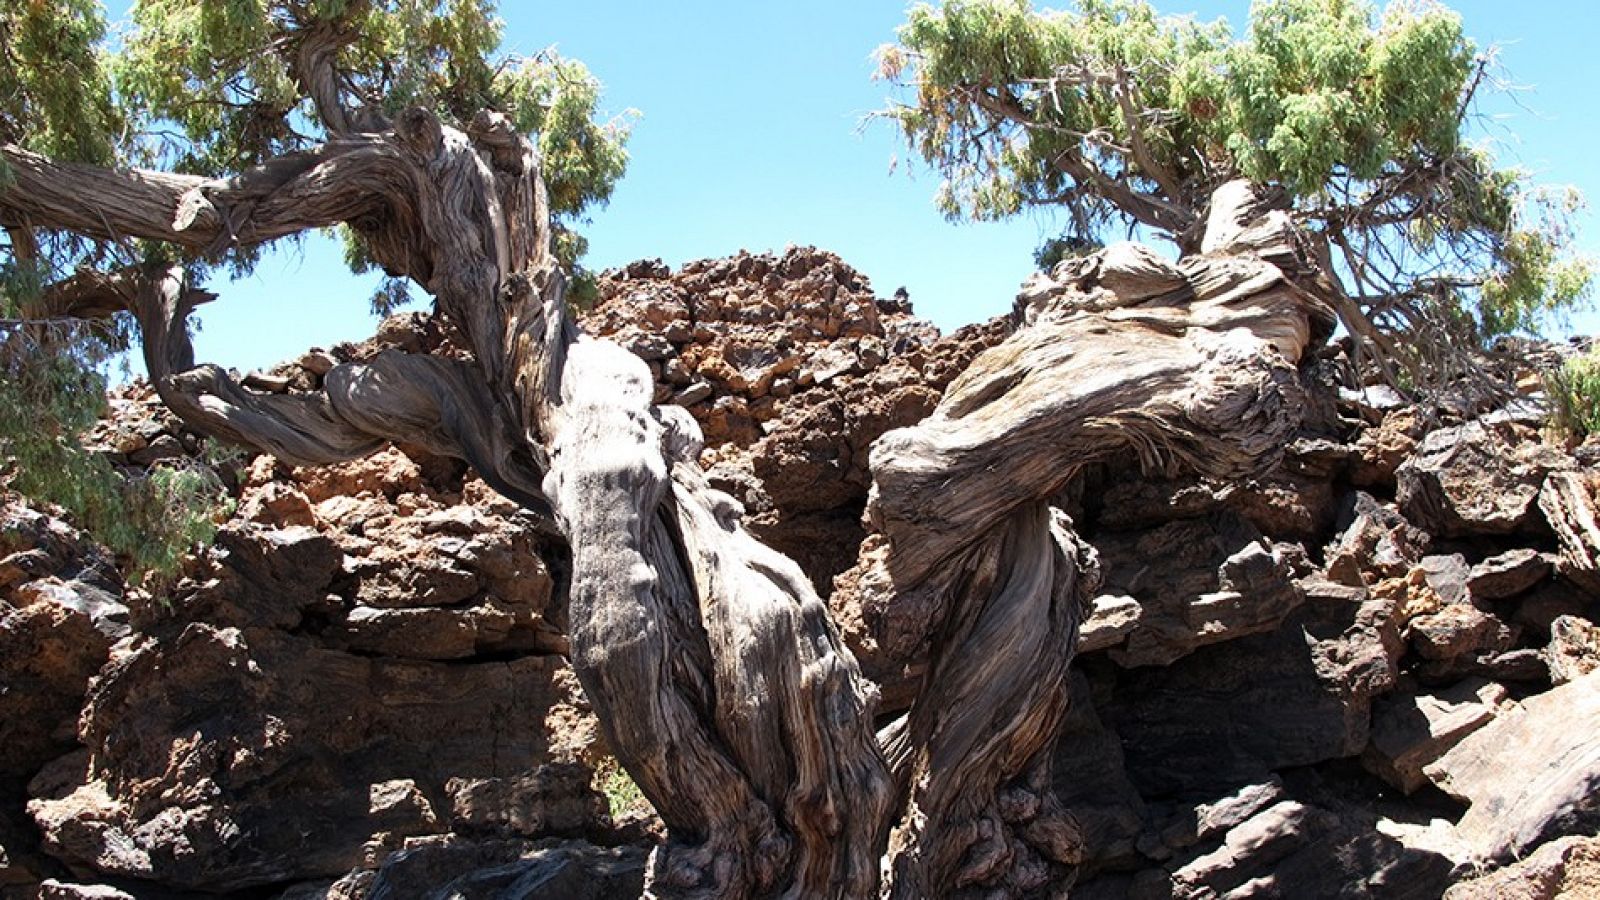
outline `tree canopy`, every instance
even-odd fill
[[[394,441],[462,461],[525,513],[566,593],[568,656],[608,743],[669,829],[649,868],[653,897],[1040,897],[1068,883],[1085,844],[1054,793],[1050,749],[1068,708],[1070,662],[1099,579],[1096,555],[1056,504],[1086,464],[1132,458],[1149,470],[1246,479],[1273,465],[1311,405],[1298,371],[1332,328],[1326,263],[1272,196],[1221,149],[1196,156],[1193,135],[1228,102],[1226,69],[1184,126],[1139,95],[1134,73],[1154,60],[1190,65],[1178,45],[1224,41],[1153,19],[1131,4],[1092,6],[1111,71],[1052,69],[1038,23],[1058,20],[999,2],[914,11],[908,42],[922,29],[965,36],[969,23],[1021,41],[979,42],[978,87],[951,89],[942,129],[995,166],[1023,165],[1049,139],[1057,144],[1030,164],[1074,167],[1048,185],[1077,193],[1087,240],[1117,212],[1149,219],[1190,253],[1177,264],[1141,247],[1115,246],[1032,284],[1021,328],[972,362],[926,419],[874,441],[858,563],[843,579],[894,668],[917,675],[915,693],[884,709],[805,572],[744,529],[740,502],[714,487],[701,466],[702,434],[688,409],[656,402],[656,377],[643,359],[614,342],[582,338],[566,303],[567,270],[553,223],[603,199],[622,162],[619,127],[594,121],[594,86],[573,63],[490,63],[498,34],[488,6],[468,0],[225,0],[141,3],[119,47],[106,50],[96,9],[60,0],[8,0],[5,29],[34,28],[84,71],[52,73],[29,41],[12,41],[0,214],[8,242],[18,366],[85,363],[117,330],[39,331],[56,321],[132,318],[150,379],[165,405],[193,429],[303,467],[360,458]],[[260,245],[330,226],[350,229],[354,259],[430,293],[448,352],[389,347],[274,390],[258,390],[197,359],[187,329],[190,312],[218,296],[200,284],[221,265],[248,269]],[[992,215],[1021,203],[1023,181],[1006,201],[994,167],[950,195]],[[1013,104],[1053,109],[1083,107],[1060,135],[1009,119]],[[1284,185],[1312,164],[1269,147],[1262,152]],[[1025,56],[1036,74],[1002,84],[990,77]],[[939,70],[936,55],[901,56],[901,71]],[[1329,244],[1332,219],[1308,214],[1305,194],[1299,211]],[[1288,8],[1287,31],[1323,5]],[[1120,136],[1092,123],[1121,115],[1129,125]]]
[[[142,0],[133,5],[127,31],[111,42],[102,6],[91,0],[0,0],[0,145],[0,191],[14,183],[19,158],[126,168],[229,180],[364,132],[384,130],[386,119],[412,107],[433,110],[445,121],[463,125],[483,110],[496,110],[517,133],[537,135],[550,211],[559,224],[556,251],[571,265],[583,254],[583,239],[572,227],[594,205],[605,202],[626,164],[627,121],[598,116],[599,83],[582,64],[549,51],[525,58],[500,55],[501,26],[492,3],[412,0],[287,0]],[[101,538],[132,557],[138,570],[171,564],[182,544],[205,533],[211,507],[197,474],[159,470],[148,479],[126,483],[97,458],[78,451],[80,436],[103,406],[105,362],[128,347],[134,331],[129,315],[80,319],[71,308],[92,280],[134,267],[179,264],[196,283],[221,270],[248,272],[267,240],[299,237],[298,228],[258,239],[230,238],[196,245],[110,228],[62,228],[49,215],[5,215],[0,258],[0,437],[10,461],[2,476],[32,496],[61,503]],[[383,266],[353,229],[341,225],[348,261],[357,271]],[[393,267],[372,303],[380,311],[405,301],[407,279]]]
[[[937,202],[950,217],[999,218],[1038,205],[1062,207],[1068,223],[1055,252],[1099,245],[1119,229],[1136,225],[1170,238],[1183,253],[1196,252],[1207,199],[1219,184],[1240,177],[1285,191],[1343,290],[1341,319],[1394,375],[1415,379],[1450,377],[1464,349],[1496,334],[1535,329],[1547,315],[1578,304],[1589,292],[1589,261],[1567,252],[1568,217],[1580,200],[1570,191],[1540,187],[1522,170],[1498,166],[1489,150],[1468,140],[1470,117],[1494,61],[1467,38],[1459,15],[1433,2],[1395,2],[1380,14],[1367,0],[1263,0],[1253,5],[1247,30],[1237,38],[1227,23],[1162,17],[1144,0],[1083,0],[1071,11],[1036,10],[1025,0],[953,0],[941,6],[916,5],[894,44],[879,49],[881,74],[904,81],[911,97],[887,110],[918,154],[945,177]]]

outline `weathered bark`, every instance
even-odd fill
[[[1549,475],[1542,487],[1537,503],[1557,537],[1560,550],[1558,569],[1562,575],[1590,591],[1600,591],[1600,511],[1596,510],[1597,479],[1582,473],[1556,472]]]
[[[1049,501],[1086,461],[1131,452],[1152,468],[1189,467],[1217,477],[1248,471],[1274,455],[1298,417],[1297,360],[1328,322],[1287,218],[1254,209],[1254,195],[1235,186],[1218,193],[1202,256],[1174,264],[1123,245],[1061,269],[1029,297],[1029,325],[975,362],[925,424],[885,435],[873,453],[872,537],[864,546],[859,574],[889,652],[927,663],[923,689],[908,713],[880,736],[873,733],[876,698],[799,568],[745,533],[734,499],[710,489],[698,468],[699,431],[681,409],[652,406],[648,368],[616,346],[579,337],[563,302],[564,280],[549,250],[549,217],[531,145],[487,112],[461,131],[413,109],[382,133],[346,131],[371,119],[349,113],[328,145],[225,181],[59,165],[10,147],[0,150],[18,177],[0,196],[0,225],[57,227],[110,239],[135,234],[206,252],[341,221],[353,223],[386,269],[428,289],[471,359],[445,360],[393,352],[330,371],[319,393],[266,395],[243,388],[214,366],[195,366],[184,320],[210,294],[185,286],[179,271],[142,272],[65,292],[80,315],[129,308],[140,322],[151,379],[173,410],[198,429],[307,465],[346,459],[400,438],[470,462],[490,484],[558,526],[571,544],[571,658],[615,753],[659,811],[671,834],[651,865],[650,892],[663,897],[868,897],[878,893],[882,858],[892,842],[893,896],[1029,895],[1063,882],[1077,851],[1074,828],[1049,794],[1048,747],[1067,706],[1067,673],[1083,609],[1098,582],[1094,555]]]
[[[865,897],[875,893],[889,817],[890,781],[871,726],[874,693],[841,643],[812,587],[796,566],[743,533],[734,501],[709,489],[695,466],[699,439],[692,421],[652,407],[645,364],[612,345],[580,340],[564,306],[562,277],[549,250],[549,217],[530,144],[492,113],[480,116],[463,133],[416,109],[399,117],[392,132],[350,136],[227,182],[59,165],[10,147],[1,150],[20,176],[0,198],[0,222],[64,228],[99,237],[142,235],[206,252],[335,221],[351,221],[386,268],[423,284],[473,355],[470,363],[388,352],[365,364],[335,367],[315,394],[269,395],[249,391],[214,366],[195,366],[184,318],[207,294],[187,288],[176,270],[111,281],[75,299],[82,314],[129,308],[140,322],[151,379],[173,410],[199,430],[308,465],[348,458],[400,437],[469,461],[496,487],[532,510],[555,514],[572,546],[571,626],[573,663],[606,728],[613,750],[661,813],[673,839],[652,865],[652,891],[664,896]]]
[[[922,689],[897,732],[891,759],[911,807],[893,839],[894,897],[958,896],[965,891],[1026,895],[1066,879],[1077,852],[1074,827],[1054,812],[1046,778],[1039,774],[1066,706],[1066,674],[1082,611],[1098,581],[1092,554],[1071,535],[1069,519],[1048,509],[1049,500],[1085,464],[1114,455],[1133,455],[1149,470],[1188,469],[1219,478],[1249,474],[1273,460],[1299,422],[1302,400],[1296,368],[1306,348],[1331,328],[1331,313],[1309,292],[1316,270],[1296,247],[1294,230],[1282,212],[1261,212],[1245,185],[1229,185],[1214,200],[1205,254],[1172,264],[1135,245],[1119,245],[1061,268],[1023,294],[1027,325],[1009,340],[978,358],[923,424],[884,435],[873,450],[874,493],[867,512],[874,528],[856,573],[880,645],[902,661],[928,660]]]

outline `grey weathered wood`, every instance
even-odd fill
[[[0,199],[0,221],[55,225],[102,237],[133,233],[203,250],[223,241],[248,243],[329,221],[352,221],[385,268],[421,282],[473,352],[470,363],[387,352],[363,364],[333,367],[318,393],[266,394],[243,388],[217,367],[195,365],[183,322],[195,304],[211,297],[186,286],[177,271],[144,273],[73,294],[81,315],[127,307],[140,320],[149,374],[170,407],[203,431],[306,465],[348,458],[400,437],[466,460],[509,497],[558,519],[572,550],[572,658],[615,752],[667,821],[673,839],[652,864],[652,892],[662,896],[866,897],[875,893],[889,820],[890,780],[871,725],[875,694],[840,641],[810,583],[793,563],[747,536],[732,500],[709,489],[695,464],[699,439],[692,420],[651,406],[648,369],[616,346],[580,338],[566,310],[563,278],[549,250],[549,216],[531,145],[493,114],[481,115],[463,132],[415,109],[398,117],[390,133],[349,137],[225,182],[57,165],[9,147],[1,151],[23,174]],[[74,183],[101,185],[111,210],[75,194]]]
[[[1076,833],[1051,796],[1046,753],[1067,705],[1066,677],[1084,608],[1096,585],[1095,557],[1049,500],[1089,460],[1131,454],[1153,469],[1189,468],[1217,478],[1250,471],[1275,454],[1299,418],[1298,359],[1331,320],[1315,296],[1319,281],[1286,218],[1237,185],[1218,193],[1203,254],[1174,264],[1126,244],[1059,268],[1024,299],[1029,325],[978,359],[924,424],[885,435],[873,451],[872,529],[858,570],[889,652],[927,663],[921,690],[905,718],[874,735],[875,688],[865,681],[800,569],[744,531],[736,502],[709,487],[696,465],[700,435],[682,410],[654,406],[646,365],[614,345],[580,337],[564,306],[564,279],[550,252],[549,211],[531,144],[491,112],[458,129],[416,109],[383,124],[368,110],[324,115],[334,125],[330,143],[225,180],[58,164],[8,145],[0,153],[17,177],[0,194],[0,226],[61,228],[108,240],[137,235],[207,252],[339,222],[351,223],[386,270],[422,284],[469,354],[456,361],[388,352],[362,364],[333,366],[316,393],[259,393],[214,366],[196,365],[184,322],[209,294],[184,284],[180,271],[135,271],[57,291],[69,313],[135,312],[151,377],[167,405],[198,429],[307,465],[347,458],[400,438],[469,461],[489,483],[552,523],[571,543],[571,657],[613,750],[663,816],[671,838],[652,860],[648,891],[659,897],[874,897],[889,853],[892,896],[1033,895],[1060,881],[1077,856]],[[307,53],[300,78],[314,83],[322,57]],[[318,104],[339,104],[338,90],[319,90]]]
[[[927,675],[902,727],[893,731],[892,760],[911,807],[893,839],[893,896],[1029,895],[1066,878],[1077,849],[1071,825],[1052,814],[1047,778],[1038,774],[1067,704],[1066,674],[1083,609],[1097,585],[1093,556],[1047,503],[1085,464],[1114,455],[1137,457],[1149,471],[1191,470],[1219,479],[1248,474],[1273,461],[1298,423],[1303,402],[1296,368],[1307,346],[1329,328],[1331,313],[1312,295],[1314,267],[1296,250],[1294,230],[1281,212],[1261,211],[1251,190],[1232,185],[1219,192],[1210,227],[1223,233],[1206,254],[1174,263],[1125,245],[1065,264],[1030,287],[1021,302],[1028,322],[1013,337],[977,358],[924,423],[883,435],[871,453],[874,488],[867,515],[877,535],[867,539],[857,571],[880,645],[906,662],[926,660]]]

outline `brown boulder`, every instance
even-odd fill
[[[1576,616],[1564,615],[1554,620],[1551,625],[1551,640],[1542,653],[1553,684],[1560,685],[1576,680],[1600,668],[1600,628],[1590,621]]]
[[[1105,535],[1098,538],[1107,593],[1132,597],[1138,604],[1137,622],[1121,645],[1111,648],[1111,658],[1127,667],[1167,664],[1201,647],[1273,629],[1303,601],[1284,548],[1267,546],[1256,529],[1234,513],[1218,513],[1204,518],[1178,520],[1149,531]]]
[[[1558,538],[1561,550],[1557,566],[1559,572],[1592,592],[1600,591],[1600,515],[1595,504],[1597,477],[1595,472],[1563,472],[1552,475],[1545,484],[1538,498],[1539,506]]]
[[[1586,900],[1600,896],[1600,837],[1572,835],[1545,844],[1532,854],[1505,867],[1453,885],[1443,894],[1443,900]]]
[[[1532,548],[1517,548],[1491,557],[1473,566],[1467,580],[1467,587],[1474,599],[1490,601],[1510,598],[1531,589],[1547,576],[1551,568],[1550,559]]]
[[[1443,691],[1429,694],[1401,694],[1382,698],[1374,705],[1371,743],[1362,756],[1363,765],[1409,795],[1428,782],[1423,770],[1467,735],[1489,723],[1507,699],[1507,692],[1499,685],[1473,677]]]
[[[353,656],[271,630],[244,631],[195,623],[172,642],[145,639],[133,652],[113,663],[97,681],[83,713],[82,738],[93,755],[74,781],[29,805],[50,853],[75,866],[187,888],[223,890],[337,874],[360,864],[369,835],[440,831],[431,809],[442,804],[452,778],[513,778],[550,759],[543,712],[561,699],[553,680],[558,661],[533,656],[511,662],[445,665]],[[428,804],[387,801],[384,786],[409,780]]]
[[[1569,456],[1538,440],[1538,434],[1507,420],[1491,421],[1486,417],[1461,426],[1436,430],[1425,437],[1414,455],[1398,469],[1397,503],[1408,519],[1437,537],[1460,537],[1518,532],[1530,524],[1547,474],[1574,469],[1575,463]]]
[[[1394,688],[1401,648],[1392,603],[1374,598],[1360,604],[1301,606],[1276,630],[1202,648],[1163,668],[1137,668],[1120,676],[1113,701],[1102,712],[1123,740],[1128,775],[1143,796],[1222,794],[1242,784],[1258,782],[1276,770],[1357,755],[1368,744],[1371,698]]]
[[[1502,862],[1526,854],[1546,840],[1565,834],[1583,833],[1600,825],[1600,742],[1594,738],[1600,727],[1600,672],[1595,672],[1521,702],[1502,712],[1493,722],[1470,735],[1424,770],[1429,778],[1450,794],[1471,804],[1455,830],[1477,859]]]

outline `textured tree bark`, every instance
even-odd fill
[[[1048,502],[1084,465],[1113,455],[1135,455],[1148,470],[1187,469],[1220,478],[1247,475],[1274,460],[1299,422],[1303,400],[1296,368],[1307,347],[1331,331],[1332,314],[1316,297],[1324,289],[1285,214],[1261,210],[1249,186],[1234,183],[1219,191],[1213,202],[1203,254],[1173,264],[1134,244],[1116,245],[1032,283],[1019,300],[1026,323],[1013,337],[977,358],[924,423],[884,435],[873,449],[874,489],[868,512],[873,528],[852,577],[880,647],[900,663],[924,662],[926,675],[910,711],[891,729],[890,758],[910,806],[892,841],[893,897],[1030,896],[1068,884],[1079,851],[1075,825],[1057,810],[1049,790],[1048,753],[1066,706],[1067,674],[1081,614],[1098,583],[1094,554],[1072,535],[1071,522]]]
[[[1098,583],[1095,557],[1050,499],[1089,460],[1129,452],[1154,469],[1189,467],[1218,477],[1249,471],[1271,459],[1299,418],[1298,359],[1331,325],[1316,276],[1284,215],[1259,210],[1249,189],[1230,185],[1215,199],[1202,255],[1175,264],[1127,244],[1060,268],[1024,296],[1028,325],[975,362],[925,424],[885,435],[873,452],[872,528],[855,577],[887,653],[927,664],[914,705],[881,735],[873,734],[876,698],[799,568],[743,531],[736,501],[709,488],[696,464],[701,436],[682,409],[652,406],[648,368],[617,346],[580,337],[565,310],[563,277],[549,251],[549,215],[530,143],[488,112],[460,131],[414,109],[380,132],[339,131],[328,145],[226,181],[58,165],[11,147],[0,148],[17,177],[0,195],[0,226],[65,228],[98,237],[144,236],[207,252],[340,221],[354,224],[385,268],[428,289],[471,359],[453,360],[388,352],[364,364],[335,367],[316,394],[261,395],[194,361],[184,320],[209,295],[186,285],[179,269],[135,272],[59,291],[74,314],[129,308],[140,323],[150,375],[168,406],[197,428],[304,466],[351,458],[399,438],[469,461],[491,485],[547,519],[571,543],[571,658],[614,752],[663,816],[671,837],[652,862],[649,890],[657,897],[874,897],[888,852],[893,897],[1032,896],[1064,885],[1077,852],[1075,828],[1052,800],[1047,751],[1066,707],[1066,678],[1083,609]]]
[[[135,234],[208,252],[342,220],[355,225],[385,269],[421,283],[473,356],[470,363],[387,352],[364,364],[335,367],[315,394],[269,395],[246,390],[216,366],[195,366],[184,319],[208,294],[185,286],[180,270],[137,272],[60,292],[82,316],[125,307],[140,321],[149,373],[167,405],[198,429],[305,466],[349,458],[402,438],[469,461],[495,488],[559,523],[572,549],[572,659],[616,754],[660,812],[673,838],[652,863],[652,893],[677,897],[867,897],[876,893],[889,820],[890,779],[872,728],[874,697],[799,567],[746,535],[733,499],[710,490],[697,469],[698,427],[680,411],[653,408],[647,367],[614,345],[580,339],[567,313],[562,277],[549,250],[549,217],[531,145],[493,114],[483,114],[462,132],[414,109],[383,133],[344,135],[326,146],[227,181],[59,165],[13,148],[0,149],[19,176],[0,198],[0,223],[69,229],[103,238]]]

